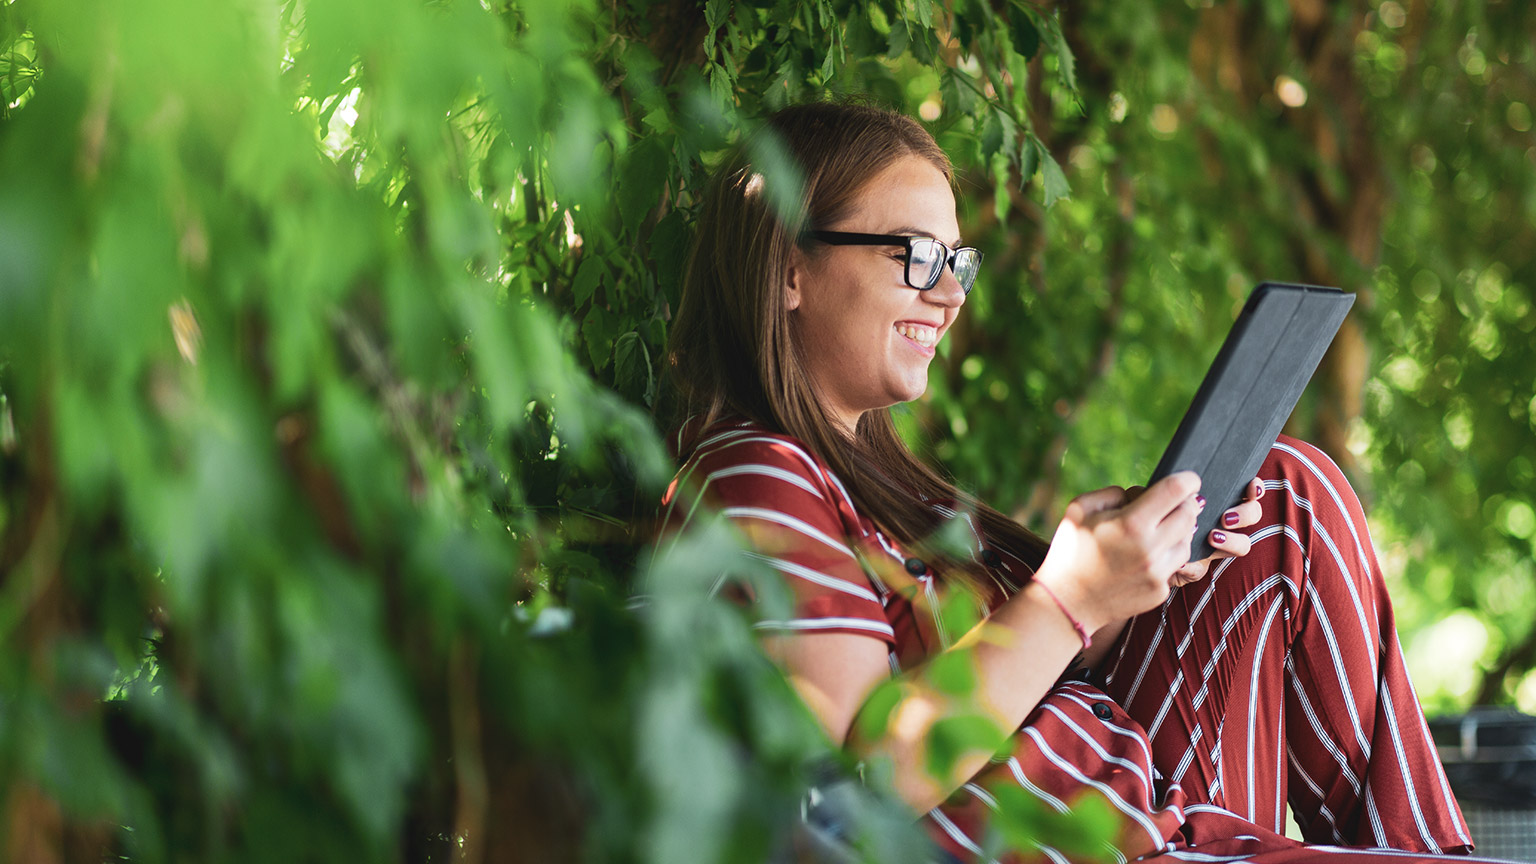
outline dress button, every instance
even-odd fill
[[[990,548],[986,548],[981,551],[981,559],[984,564],[989,567],[997,567],[1001,562],[1001,556],[994,550]]]
[[[910,557],[905,560],[904,565],[905,569],[911,574],[915,576],[924,574],[927,568],[924,562],[918,558],[914,557]]]
[[[1100,720],[1108,720],[1112,718],[1113,712],[1110,706],[1106,703],[1102,702],[1097,702],[1092,707],[1093,712]]]

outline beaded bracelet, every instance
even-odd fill
[[[1035,580],[1035,584],[1047,594],[1067,619],[1082,641],[1082,648],[1085,652],[1091,645],[1091,637],[1084,626],[1067,608],[1055,593],[1044,583]]]

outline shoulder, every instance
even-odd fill
[[[857,511],[841,480],[798,438],[772,430],[754,422],[736,418],[716,423],[696,437],[698,442],[687,456],[663,502],[670,520],[680,507],[685,514],[691,514],[698,503],[707,502],[730,517],[753,515],[788,523],[814,525],[823,533],[842,535],[854,530],[858,523]]]
[[[796,437],[770,430],[752,421],[736,420],[718,423],[706,431],[684,464],[682,473],[690,474],[699,482],[735,481],[732,485],[762,486],[769,489],[779,484],[787,484],[819,497],[843,497],[841,484],[824,462]]]

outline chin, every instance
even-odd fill
[[[892,398],[891,405],[908,403],[917,401],[923,396],[927,389],[927,384],[925,380],[921,387],[914,387],[904,388],[891,394]]]

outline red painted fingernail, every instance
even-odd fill
[[[1264,496],[1265,490],[1265,486],[1261,482],[1256,484],[1256,492],[1254,496],[1254,500],[1260,499]]]
[[[1235,527],[1240,518],[1239,514],[1235,511],[1228,511],[1223,516],[1223,524],[1227,527]]]
[[[1201,495],[1196,494],[1196,498],[1197,504],[1200,510],[1204,509],[1207,503],[1205,498]]]
[[[1215,544],[1226,543],[1227,537],[1225,533],[1219,530],[1213,530],[1210,535],[1211,541]]]

